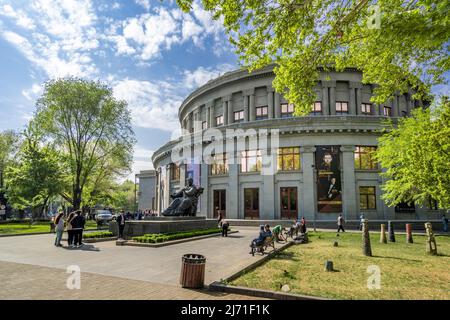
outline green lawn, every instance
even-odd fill
[[[328,232],[310,232],[310,243],[292,246],[257,268],[231,282],[232,285],[279,291],[283,284],[288,284],[291,289],[290,293],[342,299],[450,299],[450,236],[440,236],[436,237],[438,256],[431,256],[425,253],[426,236],[414,236],[414,244],[405,244],[405,235],[396,235],[396,243],[379,244],[379,233],[371,232],[372,257],[363,256],[361,245],[361,234],[355,233],[346,233],[336,237],[336,233]],[[368,290],[367,281],[370,274],[366,272],[369,265],[376,265],[380,268],[381,278],[381,288]],[[336,271],[328,272],[324,271],[325,260],[332,260]],[[333,243],[338,238],[339,247],[333,247]]]
[[[16,223],[0,224],[0,235],[5,234],[25,234],[29,233],[50,232],[50,226],[49,222],[37,222],[31,225],[26,222],[24,223]],[[96,222],[91,220],[86,221],[85,230],[96,230],[97,228]]]

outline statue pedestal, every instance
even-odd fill
[[[173,216],[169,217],[147,217],[146,220],[127,220],[125,224],[124,235],[124,239],[130,239],[135,236],[141,236],[145,234],[156,233],[168,233],[184,231],[189,231],[214,228],[217,227],[217,220],[213,219],[210,220],[205,217],[190,217]],[[109,229],[116,237],[118,234],[118,227],[116,222],[112,221],[109,225]]]

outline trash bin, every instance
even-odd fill
[[[197,254],[185,254],[182,258],[182,266],[180,280],[181,286],[184,288],[202,288],[204,285],[205,269],[205,265],[206,259],[204,256]]]

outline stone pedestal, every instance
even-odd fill
[[[138,221],[133,220],[125,222],[124,237],[126,239],[130,239],[135,236],[141,236],[145,234],[160,233],[170,233],[184,231],[189,231],[214,228],[217,227],[217,220],[209,220],[204,217],[147,217],[147,219]],[[110,222],[109,229],[116,237],[118,234],[118,227],[116,222]]]

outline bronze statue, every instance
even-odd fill
[[[167,209],[161,214],[164,216],[195,216],[197,211],[198,201],[200,196],[203,192],[204,188],[202,187],[196,187],[193,183],[193,179],[188,177],[187,182],[187,186],[182,189],[178,192],[171,195],[170,198],[174,199]]]

